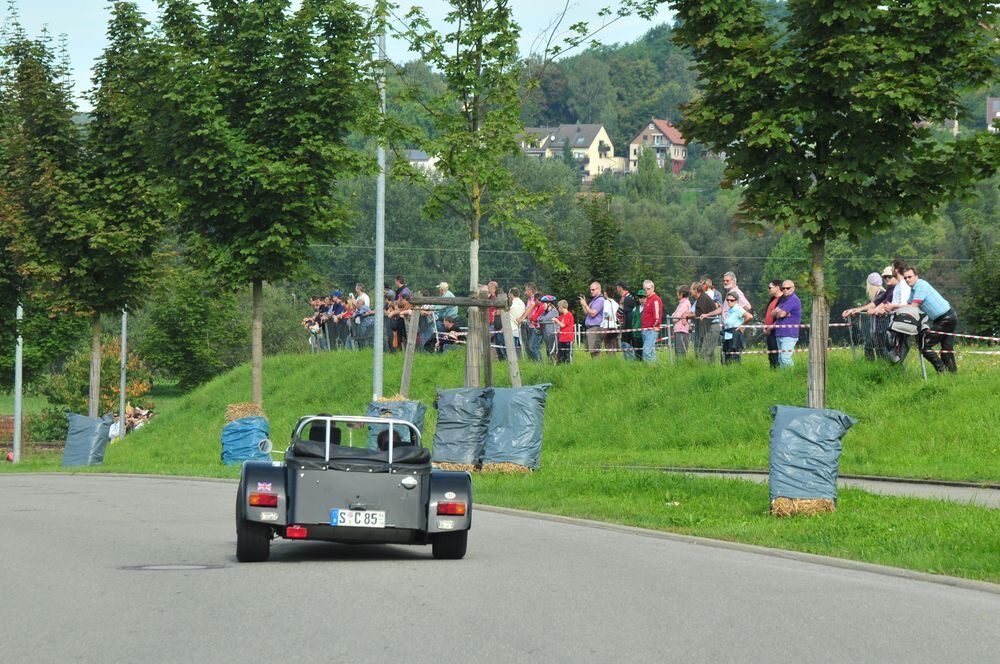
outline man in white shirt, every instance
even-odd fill
[[[515,287],[508,290],[509,306],[509,317],[516,351],[520,357],[521,353],[520,326],[517,321],[524,315],[526,308],[524,301],[520,297],[520,290]]]
[[[608,330],[604,335],[603,343],[606,350],[618,350],[620,334],[615,331],[619,329],[618,318],[619,303],[605,290],[604,295],[603,318],[600,326],[602,330]]]

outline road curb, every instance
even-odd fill
[[[577,518],[480,504],[476,503],[476,509],[507,515],[625,533],[651,538],[757,554],[811,564],[870,573],[970,590],[979,591],[994,595],[1000,595],[1000,584],[926,573],[888,566],[826,556],[713,539]]]
[[[838,474],[838,479],[853,480],[859,480],[882,483],[889,483],[951,487],[990,490],[1000,490],[1000,484],[989,482],[966,482],[960,481],[917,478],[900,478],[885,476],[877,476],[846,474]],[[739,474],[769,476],[769,471],[761,469],[736,469],[685,467],[633,465],[606,465],[601,466],[607,469],[614,469],[652,471],[667,473],[703,475],[718,475]]]

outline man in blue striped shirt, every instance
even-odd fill
[[[937,290],[926,281],[919,278],[914,268],[907,268],[903,274],[904,281],[911,289],[908,303],[921,309],[927,316],[931,326],[923,335],[920,346],[922,355],[931,363],[938,372],[942,372],[946,369],[953,373],[958,370],[954,350],[954,332],[957,326],[957,316],[950,304]],[[941,357],[931,348],[939,342],[941,346]],[[894,309],[902,305],[889,305]]]

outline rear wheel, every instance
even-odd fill
[[[432,554],[435,559],[460,559],[464,558],[467,548],[468,530],[463,530],[457,532],[436,534],[432,536]]]
[[[271,529],[268,525],[247,521],[243,516],[243,510],[242,501],[244,493],[242,483],[237,493],[236,518],[237,544],[236,558],[241,562],[265,562],[269,557],[271,534]]]

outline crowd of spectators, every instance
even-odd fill
[[[607,353],[620,354],[627,360],[656,363],[658,350],[668,343],[679,358],[690,355],[713,364],[718,350],[722,364],[739,364],[746,345],[746,331],[757,315],[772,368],[794,367],[794,355],[802,327],[803,309],[793,279],[771,280],[767,285],[768,303],[757,310],[739,286],[735,272],[725,272],[720,289],[709,274],[674,289],[676,304],[669,314],[652,280],[645,280],[635,293],[623,280],[610,289],[595,281],[589,285],[589,295],[579,294],[580,332],[586,351],[594,357]],[[940,333],[953,332],[958,321],[948,302],[912,268],[899,259],[880,273],[869,274],[867,286],[868,303],[843,311],[845,319],[863,313],[872,314],[865,345],[867,355],[901,362],[910,346],[908,336],[893,329],[894,322],[909,316],[926,319],[926,329],[917,337],[922,353],[938,371],[956,371],[952,337]],[[533,282],[507,290],[508,309],[489,308],[487,318],[497,359],[507,358],[502,333],[503,316],[507,316],[516,352],[531,361],[571,362],[578,325],[569,301],[539,291]],[[416,347],[428,352],[441,352],[461,346],[466,341],[457,305],[417,305],[420,320],[415,331],[407,325],[413,308],[412,293],[403,276],[395,276],[395,288],[384,288],[384,348],[391,353],[405,348],[408,334],[417,334]],[[303,320],[313,349],[372,347],[374,340],[374,309],[363,284],[357,283],[352,294],[336,290],[324,298],[312,298],[313,314]],[[437,284],[437,297],[455,298],[447,282]],[[496,299],[501,289],[497,281],[486,284],[487,298]],[[940,343],[943,357],[932,351]]]

